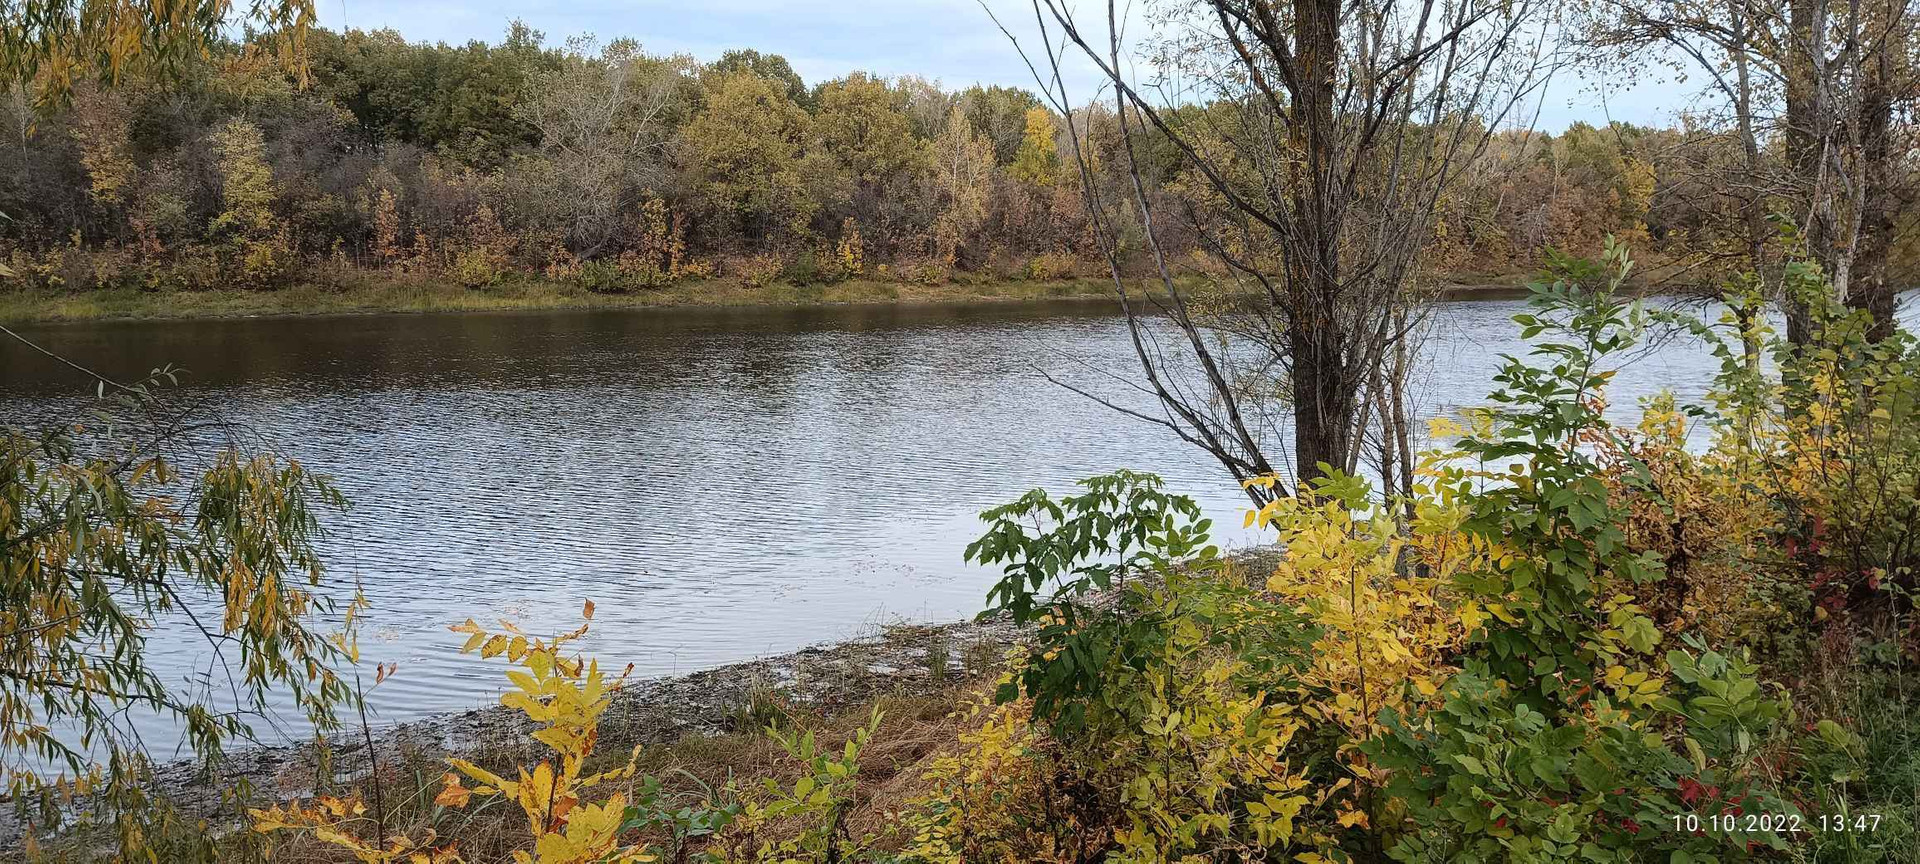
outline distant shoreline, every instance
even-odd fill
[[[494,311],[695,307],[718,308],[920,304],[945,305],[1112,297],[1111,280],[1088,278],[1042,281],[959,281],[935,285],[857,279],[829,285],[748,285],[733,279],[690,280],[628,293],[597,293],[572,285],[541,280],[515,280],[476,290],[423,277],[372,277],[357,275],[342,285],[299,284],[276,290],[151,291],[120,289],[68,292],[9,288],[0,280],[0,323],[13,324],[124,320],[149,320]],[[1518,291],[1522,277],[1488,275],[1468,281],[1456,276],[1439,285],[1440,293],[1453,297]],[[1149,279],[1128,280],[1145,288]]]

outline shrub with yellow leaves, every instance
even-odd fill
[[[1359,740],[1370,736],[1376,708],[1396,702],[1407,686],[1430,696],[1447,677],[1443,654],[1459,642],[1467,619],[1442,595],[1449,577],[1473,558],[1458,547],[1459,535],[1432,524],[1441,517],[1427,499],[1416,500],[1416,531],[1401,533],[1392,509],[1368,503],[1369,492],[1352,478],[1337,475],[1316,479],[1300,497],[1276,499],[1248,516],[1250,521],[1277,529],[1286,554],[1267,583],[1268,591],[1293,604],[1319,627],[1311,663],[1301,680],[1309,687],[1323,687],[1333,694],[1332,703],[1307,709],[1310,716],[1340,724]]]
[[[539,727],[531,736],[551,748],[558,760],[542,759],[530,769],[517,765],[517,778],[509,779],[461,758],[448,760],[455,770],[480,784],[468,790],[453,773],[435,802],[452,807],[464,807],[472,796],[502,795],[523,811],[534,846],[533,852],[515,851],[514,859],[521,864],[585,864],[589,862],[647,862],[655,857],[641,846],[623,846],[617,841],[629,798],[617,791],[598,803],[584,803],[582,795],[598,787],[631,780],[636,773],[637,745],[624,764],[602,772],[583,773],[587,759],[594,751],[599,721],[625,673],[609,683],[596,660],[564,655],[566,644],[585,635],[588,625],[551,639],[529,638],[508,622],[502,622],[505,632],[489,633],[470,620],[451,629],[470,634],[462,652],[478,652],[484,659],[503,655],[517,667],[506,674],[516,688],[502,695],[501,704],[518,710]],[[582,616],[591,620],[593,606],[588,602]]]
[[[489,632],[470,619],[450,629],[469,636],[461,651],[486,658],[505,657],[513,667],[506,674],[515,687],[502,696],[501,704],[518,710],[537,726],[531,737],[547,746],[554,755],[529,766],[515,766],[512,778],[456,757],[434,804],[455,809],[467,807],[473,798],[498,796],[513,803],[525,818],[532,849],[512,852],[517,864],[586,864],[593,861],[632,864],[657,860],[647,847],[621,844],[619,838],[627,816],[629,791],[616,791],[597,801],[587,799],[594,790],[633,780],[638,748],[620,766],[590,774],[584,770],[596,744],[599,721],[625,673],[610,682],[596,661],[566,654],[566,646],[585,635],[588,625],[551,638],[529,637],[509,622],[502,622],[502,631]],[[439,864],[459,859],[451,846],[431,849],[435,837],[360,839],[348,825],[363,819],[365,803],[324,798],[312,803],[252,811],[255,831],[308,830],[319,840],[345,849],[367,864],[405,861],[409,864]],[[590,621],[594,609],[589,601],[582,616]],[[478,785],[466,787],[463,777]]]
[[[931,787],[903,816],[907,841],[904,858],[929,864],[1012,860],[1049,864],[1079,860],[1071,839],[1083,834],[1075,813],[1051,806],[1046,735],[1030,721],[1032,705],[1025,699],[999,704],[984,696],[970,701],[963,711],[968,726],[958,737],[957,748],[934,759],[925,776]]]
[[[1297,701],[1305,717],[1335,727],[1342,733],[1336,751],[1355,782],[1339,805],[1338,824],[1349,827],[1368,823],[1358,792],[1371,788],[1377,777],[1358,747],[1382,731],[1378,718],[1383,710],[1403,710],[1410,698],[1433,696],[1452,671],[1446,657],[1477,621],[1477,608],[1458,606],[1443,591],[1459,570],[1484,559],[1488,550],[1456,531],[1461,512],[1427,496],[1416,496],[1411,505],[1377,503],[1364,481],[1336,472],[1313,481],[1295,497],[1278,498],[1248,514],[1247,524],[1274,528],[1286,553],[1267,582],[1267,589],[1314,625],[1315,639],[1297,676],[1304,693]],[[1413,529],[1403,531],[1398,521],[1409,508],[1413,514]],[[1274,478],[1260,478],[1251,483],[1271,487]]]
[[[1167,574],[1172,586],[1142,590],[1133,613],[1155,624],[1135,654],[1110,653],[1082,727],[1061,727],[1035,717],[1027,697],[1000,704],[982,698],[966,709],[968,725],[955,752],[936,758],[927,774],[933,788],[907,812],[905,860],[933,864],[985,861],[1067,862],[1099,859],[1116,862],[1258,859],[1268,851],[1312,843],[1302,812],[1326,801],[1313,790],[1293,741],[1306,721],[1279,686],[1290,659],[1273,666],[1253,634],[1293,625],[1284,612],[1264,605],[1222,573]],[[1016,681],[1010,670],[1001,683]]]
[[[253,830],[262,834],[279,831],[305,831],[321,842],[345,851],[361,864],[453,864],[460,860],[452,846],[433,848],[435,838],[430,831],[418,838],[399,836],[383,839],[367,840],[358,836],[359,827],[376,822],[363,801],[332,796],[319,796],[307,802],[298,801],[249,811]]]
[[[1762,319],[1740,329],[1730,317],[1717,327],[1691,319],[1679,319],[1704,340],[1722,365],[1710,394],[1717,410],[1706,413],[1715,435],[1712,471],[1750,495],[1762,517],[1739,526],[1777,549],[1773,557],[1798,575],[1801,598],[1784,591],[1772,592],[1777,598],[1796,601],[1794,611],[1810,610],[1804,624],[1862,611],[1875,615],[1912,608],[1910,596],[1920,584],[1920,438],[1920,347],[1910,332],[1841,305],[1815,262],[1794,260],[1782,271],[1783,287],[1807,308],[1807,345],[1778,338]],[[1774,622],[1741,635],[1770,637]],[[1920,654],[1920,633],[1905,647]],[[1759,351],[1770,351],[1772,364],[1759,363]]]
[[[1110,723],[1096,724],[1099,733],[1070,753],[1091,767],[1092,782],[1116,789],[1125,823],[1115,834],[1116,847],[1106,860],[1131,864],[1191,860],[1247,860],[1261,857],[1267,850],[1287,848],[1297,837],[1296,819],[1309,804],[1308,783],[1289,745],[1304,725],[1294,706],[1271,700],[1266,692],[1248,693],[1237,679],[1249,671],[1246,661],[1211,651],[1210,634],[1189,622],[1176,624],[1169,640],[1175,661],[1129,675],[1126,663],[1114,668],[1117,689]]]
[[[980,744],[1018,742],[1044,781],[1035,792],[972,800],[974,818],[987,826],[1018,825],[1027,816],[995,810],[1039,802],[1055,838],[1034,834],[1021,841],[1026,850],[1083,860],[1104,850],[1113,861],[1244,860],[1313,840],[1299,823],[1302,811],[1315,804],[1294,738],[1308,720],[1290,697],[1301,688],[1295,672],[1310,661],[1309,629],[1302,616],[1246,582],[1209,541],[1210,525],[1190,498],[1166,494],[1156,476],[1121,472],[1082,481],[1083,493],[1056,500],[1039,490],[982,516],[993,525],[968,551],[973,560],[1003,564],[1004,577],[990,597],[1017,620],[1039,624],[1036,643],[1002,681],[995,698],[1004,703],[1029,705],[1029,729],[1018,732],[995,725]],[[948,838],[980,845],[970,826],[934,823]],[[969,798],[949,795],[935,803],[948,811]],[[1109,603],[1089,603],[1087,594],[1109,591]]]

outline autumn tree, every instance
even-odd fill
[[[858,182],[872,184],[914,168],[921,162],[921,143],[914,137],[910,121],[897,107],[896,99],[884,80],[859,72],[844,78],[826,82],[818,88],[813,124],[814,132],[825,152],[852,174]]]
[[[678,138],[678,154],[688,173],[688,179],[712,217],[728,227],[737,227],[749,238],[762,241],[805,233],[817,204],[807,197],[800,167],[811,133],[811,118],[777,83],[755,74],[741,72],[723,76],[708,87],[704,110],[685,127]]]
[[[400,257],[400,220],[395,197],[390,190],[383,188],[376,193],[372,218],[373,238],[372,252],[380,265],[390,265]]]
[[[815,160],[807,172],[812,176],[813,197],[824,206],[843,214],[841,222],[865,227],[874,240],[891,241],[896,230],[916,221],[916,187],[927,170],[926,142],[915,136],[910,118],[902,112],[900,98],[884,80],[858,72],[847,77],[823,83],[815,92],[816,107],[812,122]]]
[[[682,107],[683,74],[690,60],[647,57],[633,40],[617,40],[600,47],[591,36],[570,40],[562,68],[536,76],[530,98],[519,107],[518,115],[539,131],[541,154],[553,161],[560,188],[552,190],[570,217],[569,238],[575,255],[591,259],[613,244],[623,216],[647,189],[658,189],[666,183],[666,151],[674,112]]]
[[[1051,113],[1045,107],[1035,107],[1025,111],[1024,128],[1019,146],[1008,169],[1009,175],[1015,180],[1036,186],[1052,186],[1059,179],[1060,163],[1056,139],[1058,132]]]
[[[989,140],[994,148],[996,165],[1010,164],[1021,145],[1026,126],[1027,112],[1041,105],[1038,95],[1023,89],[996,85],[990,86],[974,85],[958,93],[957,99],[970,124]]]
[[[0,6],[0,79],[29,91],[44,105],[62,101],[86,78],[113,85],[129,73],[152,69],[175,72],[197,61],[229,28],[240,24],[260,34],[259,42],[297,69],[304,58],[305,38],[314,20],[313,0],[263,0],[236,10],[233,0],[199,0],[162,4],[117,2],[113,0],[21,0]]]
[[[909,74],[893,78],[890,87],[894,96],[894,109],[907,118],[915,138],[930,140],[944,127],[949,111],[958,105],[958,95],[942,88],[939,81]]]
[[[123,96],[114,91],[96,92],[85,93],[73,107],[70,134],[80,151],[80,162],[87,172],[89,197],[96,205],[110,212],[126,204],[136,185],[138,169],[131,152],[130,127],[133,111]]]
[[[277,193],[274,177],[264,158],[265,143],[259,127],[237,118],[229,123],[211,139],[219,165],[222,209],[209,225],[209,232],[228,249],[242,284],[257,285],[277,278],[289,263],[285,231],[274,211]]]
[[[1836,256],[1831,270],[1842,300],[1851,308],[1864,310],[1874,316],[1873,338],[1879,340],[1894,335],[1897,291],[1911,285],[1911,273],[1898,274],[1893,256],[1904,214],[1920,191],[1913,179],[1911,156],[1920,142],[1914,131],[1913,112],[1920,104],[1920,5],[1910,0],[1875,0],[1837,10],[1842,21],[1841,67],[1852,76],[1841,85],[1852,98],[1840,99],[1840,139],[1846,159],[1837,168],[1853,177],[1837,184],[1851,199],[1852,242],[1837,243],[1852,260]],[[1824,168],[1814,184],[1816,195],[1823,190]]]
[[[803,80],[792,68],[786,58],[777,54],[765,54],[753,49],[736,49],[725,52],[719,59],[708,65],[706,73],[717,79],[744,72],[755,75],[773,83],[791,102],[804,107],[812,105],[812,97]]]
[[[1680,75],[1695,74],[1705,81],[1701,114],[1736,138],[1743,158],[1721,177],[1721,188],[1741,199],[1747,267],[1768,297],[1784,305],[1793,342],[1803,345],[1811,339],[1808,303],[1787,293],[1780,262],[1803,251],[1820,262],[1834,293],[1849,305],[1875,315],[1877,338],[1891,333],[1897,277],[1889,272],[1900,211],[1913,192],[1911,167],[1904,158],[1914,145],[1911,123],[1900,124],[1920,98],[1920,76],[1915,75],[1913,30],[1920,11],[1910,0],[1876,0],[1842,3],[1831,0],[1740,0],[1732,3],[1604,0],[1588,10],[1583,29],[1590,43],[1618,50],[1596,58],[1636,75],[1657,63]],[[1795,248],[1780,249],[1771,220],[1782,221],[1796,230]]]
[[[929,148],[935,188],[939,191],[941,207],[933,232],[934,254],[950,267],[953,263],[958,249],[985,220],[994,164],[994,153],[991,142],[975,130],[960,107],[956,106],[950,111],[944,126]]]
[[[497,45],[476,40],[461,44],[410,42],[395,30],[315,30],[309,40],[310,91],[348,112],[367,139],[381,145],[410,144],[475,167],[494,168],[539,140],[539,133],[517,109],[542,93],[537,82],[566,65],[562,52],[542,47],[543,34],[515,20]]]

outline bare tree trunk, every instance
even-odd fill
[[[1770,235],[1765,216],[1765,178],[1762,167],[1758,137],[1755,130],[1752,72],[1749,54],[1751,45],[1750,24],[1742,1],[1731,4],[1731,48],[1736,74],[1735,112],[1742,148],[1746,188],[1744,214],[1748,248],[1749,264],[1762,296],[1770,295],[1767,287],[1770,268],[1766,249]],[[1741,332],[1743,361],[1749,369],[1758,369],[1762,347],[1757,331],[1758,318],[1762,311],[1753,297],[1728,297]]]
[[[1796,216],[1803,217],[1802,228],[1809,253],[1828,267],[1831,260],[1830,245],[1822,203],[1828,126],[1824,104],[1824,34],[1826,26],[1824,0],[1788,0],[1789,41],[1782,64],[1785,77],[1786,126],[1783,139],[1788,170],[1797,187]],[[1788,325],[1788,340],[1795,345],[1806,345],[1813,339],[1809,310],[1797,297],[1782,297]]]
[[[1845,298],[1848,307],[1868,312],[1874,320],[1867,336],[1875,342],[1889,337],[1894,330],[1895,288],[1887,272],[1896,229],[1894,198],[1897,183],[1892,140],[1894,53],[1896,46],[1904,47],[1904,26],[1898,7],[1900,0],[1885,0],[1889,17],[1885,40],[1866,60],[1861,71],[1859,114],[1861,145],[1859,168],[1864,193],[1858,220],[1860,237],[1854,265],[1855,274]]]
[[[1357,393],[1341,380],[1347,371],[1340,358],[1340,345],[1333,321],[1323,321],[1320,326],[1296,326],[1289,331],[1293,355],[1293,406],[1295,422],[1295,460],[1300,479],[1307,480],[1326,475],[1323,466],[1336,469],[1345,464],[1354,433]]]
[[[1389,401],[1391,424],[1389,428],[1392,445],[1397,449],[1399,470],[1398,491],[1408,500],[1406,518],[1410,524],[1413,517],[1414,465],[1413,440],[1415,434],[1408,414],[1409,398],[1405,387],[1412,372],[1411,347],[1404,341],[1394,345],[1392,373],[1389,377],[1390,395]],[[1382,482],[1392,486],[1394,479],[1387,476]]]
[[[1300,307],[1289,317],[1295,426],[1295,466],[1303,482],[1325,475],[1326,469],[1343,467],[1353,442],[1357,389],[1344,378],[1357,377],[1346,366],[1338,305],[1341,292],[1339,250],[1341,224],[1337,203],[1342,196],[1336,162],[1335,80],[1340,38],[1339,0],[1293,0],[1297,63],[1300,79],[1292,90],[1293,145],[1304,157],[1294,171],[1307,175],[1295,179],[1294,230],[1304,238],[1301,253],[1287,258],[1287,279]],[[1269,41],[1268,51],[1278,54],[1280,49]]]

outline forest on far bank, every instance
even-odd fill
[[[1110,104],[1093,102],[1063,117],[1026,89],[976,85],[954,90],[920,77],[882,78],[859,72],[809,85],[780,56],[737,49],[710,63],[648,53],[635,40],[576,37],[559,46],[517,21],[497,43],[411,43],[395,31],[310,31],[304,69],[277,62],[259,47],[228,43],[179,67],[134,73],[111,88],[82,83],[50,104],[18,89],[0,107],[8,130],[0,151],[0,258],[22,286],[46,291],[244,289],[337,284],[359,273],[405,274],[478,288],[526,276],[608,293],[656,288],[681,279],[724,276],[752,286],[824,284],[857,277],[926,284],[1104,276],[1108,270],[1072,154],[1078,136],[1110,201],[1129,198],[1128,156]],[[1490,132],[1438,204],[1423,265],[1427,282],[1467,282],[1521,272],[1547,247],[1592,254],[1609,234],[1631,244],[1678,284],[1709,285],[1737,270],[1747,231],[1739,138],[1702,118],[1667,129],[1618,123]],[[1149,128],[1133,137],[1133,158],[1164,223],[1156,233],[1179,266],[1201,274],[1224,272],[1200,239],[1221,210],[1167,136]],[[1168,113],[1168,121],[1201,136],[1229,134],[1234,112],[1195,102]],[[1149,272],[1143,232],[1116,225],[1121,262]],[[1914,250],[1897,249],[1893,259],[1909,273]]]

